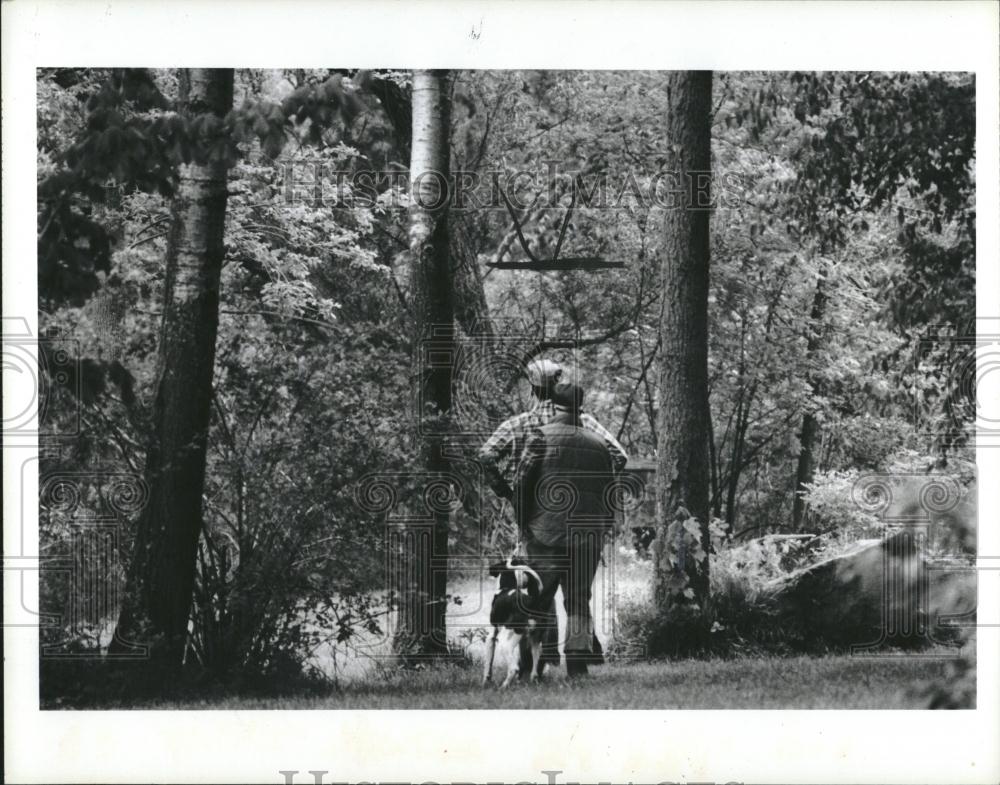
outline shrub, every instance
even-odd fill
[[[704,610],[690,604],[675,606],[668,613],[658,607],[646,593],[618,597],[616,636],[609,653],[614,656],[631,657],[653,654],[670,656],[727,655],[758,650],[784,651],[793,647],[796,642],[793,632],[780,626],[771,599],[772,586],[776,580],[788,574],[815,553],[820,537],[810,540],[771,536],[736,544],[723,542],[724,526],[713,521],[713,550],[709,557],[709,604]]]
[[[935,525],[933,548],[940,551],[973,553],[975,546],[976,491],[976,464],[962,455],[952,455],[944,467],[937,456],[930,456],[911,450],[900,450],[888,459],[880,471],[857,470],[819,472],[806,490],[807,515],[804,531],[835,534],[839,538],[851,540],[883,536],[885,521],[897,518],[929,516]],[[927,484],[938,480],[937,489]]]
[[[856,538],[872,536],[882,528],[877,517],[861,507],[855,499],[853,492],[862,473],[854,469],[845,471],[833,471],[817,474],[813,483],[806,485],[805,498],[808,512],[804,529],[813,532],[836,532],[845,536]]]

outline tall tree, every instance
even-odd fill
[[[218,144],[206,144],[194,160],[181,166],[171,217],[172,227],[167,253],[162,323],[160,328],[153,439],[147,454],[145,476],[151,495],[139,521],[125,601],[110,651],[114,654],[129,651],[131,642],[152,646],[151,660],[169,669],[180,665],[183,657],[193,588],[197,547],[202,530],[202,501],[218,319],[220,274],[223,260],[228,166],[222,119],[232,109],[234,76],[233,69],[192,69],[179,72],[181,111],[197,121]]]
[[[449,464],[444,447],[451,407],[452,361],[455,340],[453,290],[450,262],[448,225],[450,153],[450,77],[447,71],[414,71],[412,89],[411,199],[409,237],[412,261],[410,288],[416,367],[414,382],[423,466],[427,473],[422,503],[430,508],[431,526],[410,531],[403,540],[405,573],[400,621],[396,644],[401,653],[434,654],[445,652],[445,608],[449,510],[441,494],[433,490],[449,488],[446,476]]]
[[[709,238],[711,179],[711,113],[712,73],[708,71],[683,71],[669,74],[667,137],[673,156],[673,168],[689,187],[688,202],[666,211],[661,266],[662,293],[660,327],[657,501],[659,526],[655,570],[655,588],[658,604],[667,612],[688,602],[703,603],[708,591],[709,461],[708,457],[709,419],[707,355],[708,342]]]
[[[450,256],[453,272],[453,295],[455,318],[466,333],[492,331],[482,272],[476,257],[483,239],[477,225],[485,221],[467,210],[454,213],[449,217],[451,245]],[[370,78],[369,89],[378,99],[393,129],[394,145],[399,155],[406,159],[412,155],[413,123],[412,97],[396,82],[376,74]],[[467,146],[472,146],[473,141],[481,148],[485,148],[490,132],[489,120],[480,137],[470,133],[468,121],[460,129]],[[456,178],[460,178],[467,172],[472,176],[475,172],[474,167],[481,165],[483,155],[467,156],[458,162]],[[451,144],[452,128],[447,129],[449,139],[449,158],[453,147],[461,154],[462,146]],[[473,167],[465,171],[463,164],[468,164],[470,158],[475,158]],[[471,100],[466,96],[459,96],[471,105]],[[449,111],[449,127],[451,123],[451,112]]]

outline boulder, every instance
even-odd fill
[[[884,538],[858,541],[842,552],[802,568],[772,582],[768,588],[768,605],[781,626],[798,637],[810,647],[877,647],[883,645],[914,647],[946,642],[954,638],[956,629],[938,624],[939,615],[975,612],[976,584],[974,571],[942,570],[918,551],[912,532],[902,529]]]

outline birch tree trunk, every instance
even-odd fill
[[[678,604],[703,603],[708,591],[709,460],[708,455],[709,425],[707,351],[709,260],[710,135],[712,76],[710,71],[682,71],[669,74],[668,142],[674,154],[672,167],[690,188],[688,203],[666,211],[661,273],[663,295],[660,328],[659,388],[657,501],[658,533],[655,549],[655,595],[661,608],[669,612]]]
[[[136,653],[136,645],[151,647],[149,661],[169,669],[180,666],[186,641],[194,581],[197,545],[202,529],[202,497],[211,400],[227,195],[227,164],[221,155],[180,167],[178,188],[172,208],[172,225],[166,260],[163,313],[159,339],[153,439],[147,454],[145,476],[151,495],[140,517],[123,606],[109,652],[114,655]],[[221,119],[233,106],[233,69],[193,69],[180,71],[180,95],[182,112]]]
[[[481,332],[492,334],[492,325],[484,288],[483,275],[477,257],[479,251],[475,217],[460,212],[450,217],[451,257],[455,319],[466,333]],[[373,90],[380,102],[393,128],[395,146],[399,155],[406,159],[412,156],[413,124],[413,100],[395,83],[389,80],[374,78],[372,82]]]
[[[446,651],[445,626],[449,510],[445,502],[450,487],[445,474],[450,466],[442,446],[449,429],[455,336],[452,276],[450,267],[448,222],[449,178],[450,81],[448,71],[414,71],[412,99],[411,201],[409,237],[412,262],[410,288],[416,367],[414,383],[422,461],[426,479],[420,513],[430,518],[430,525],[410,526],[403,539],[405,573],[399,626],[396,637],[396,651],[406,654],[439,654]]]

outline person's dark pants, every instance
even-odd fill
[[[596,528],[589,529],[581,527],[570,532],[565,546],[548,546],[529,538],[525,544],[528,563],[539,575],[543,584],[543,592],[547,588],[554,592],[553,584],[557,582],[562,590],[567,619],[567,626],[564,650],[567,660],[567,673],[586,671],[586,664],[600,664],[603,660],[600,644],[597,640],[590,608],[591,588],[601,557],[604,533]],[[557,616],[554,603],[550,610],[539,623],[544,629],[541,663],[559,664]]]

